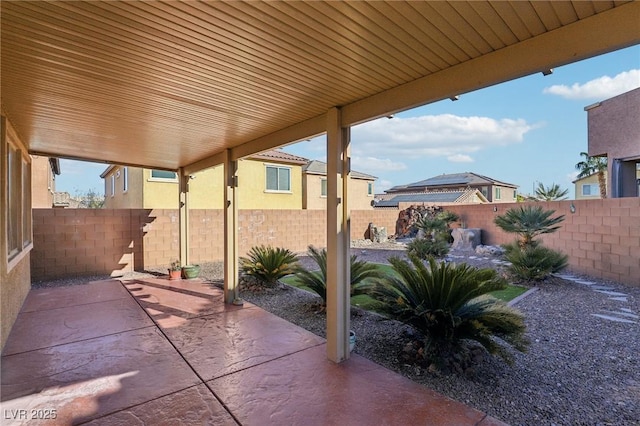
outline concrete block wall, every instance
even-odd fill
[[[142,210],[34,209],[34,248],[31,254],[31,272],[33,280],[96,274],[118,275],[128,271],[167,265],[179,255],[179,219],[177,210]],[[640,286],[640,197],[602,200],[581,200],[539,203],[544,209],[552,209],[566,217],[559,232],[541,237],[546,246],[564,252],[570,256],[570,269],[578,273]],[[252,246],[263,244],[287,248],[295,252],[305,252],[309,243],[321,248],[326,245],[326,212],[322,210],[240,210],[239,215],[239,254],[243,257]],[[192,263],[223,260],[223,210],[190,210],[190,258]],[[492,223],[495,217],[520,204],[499,204],[446,206],[446,209],[457,212],[470,228],[482,228],[482,244],[497,245],[513,241],[516,237],[500,230]],[[393,234],[399,211],[390,209],[352,210],[351,215],[351,239],[363,239],[369,223],[387,227],[389,235]],[[576,213],[569,212],[572,202],[576,208]]]
[[[572,200],[536,203],[546,210],[556,210],[554,215],[565,214],[565,219],[556,233],[544,235],[540,237],[544,245],[569,255],[569,270],[599,278],[612,280],[633,285],[640,285],[640,198],[618,198],[601,200]],[[446,208],[461,215],[469,228],[481,228],[483,244],[495,245],[507,243],[515,240],[515,236],[502,231],[493,222],[494,218],[510,208],[518,207],[522,204],[487,205],[447,206]],[[571,204],[575,205],[575,213],[571,213]]]
[[[133,243],[130,230],[130,214],[128,210],[64,209],[33,209],[33,232],[34,248],[31,254],[31,266],[32,280],[51,279],[72,276],[80,276],[109,273],[114,275],[133,270]]]

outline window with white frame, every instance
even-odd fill
[[[599,195],[599,185],[597,184],[582,184],[582,195],[585,196],[590,196]]]
[[[367,189],[367,194],[368,196],[372,196],[373,194],[373,184],[372,182],[368,182]]]
[[[128,167],[124,167],[122,171],[122,175],[123,183],[122,187],[123,189],[123,193],[126,193],[128,190]]]
[[[290,167],[286,167],[266,165],[266,191],[285,192],[291,192],[291,171]]]
[[[173,182],[178,183],[178,178],[177,173],[173,171],[159,170],[151,170],[151,175],[149,180],[152,181]]]
[[[513,192],[513,198],[516,199],[517,199],[517,190],[514,189]]]
[[[495,189],[495,198],[496,200],[500,200],[501,198],[501,188],[497,187]]]
[[[6,176],[2,176],[7,179],[7,204],[6,208],[7,226],[7,261],[10,269],[14,260],[20,258],[20,254],[26,252],[32,245],[31,187],[31,158],[17,145],[8,132],[7,136]],[[3,125],[2,131],[6,131]]]
[[[327,195],[327,179],[325,178],[321,178],[321,197],[326,197]]]

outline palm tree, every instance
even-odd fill
[[[518,208],[508,209],[504,215],[497,216],[494,220],[494,223],[505,232],[514,233],[520,236],[519,246],[523,248],[536,245],[534,238],[539,235],[556,232],[560,227],[559,223],[563,221],[565,216],[561,215],[553,218],[549,217],[556,212],[552,210],[545,211],[541,206],[526,205]]]
[[[554,183],[550,187],[545,187],[542,183],[538,183],[538,187],[535,192],[536,200],[543,201],[552,201],[563,200],[567,199],[568,189],[562,190],[559,185]]]
[[[580,155],[585,159],[576,164],[576,169],[579,170],[578,178],[583,178],[597,173],[598,181],[600,192],[600,196],[602,199],[606,198],[606,181],[604,172],[607,171],[608,163],[606,157],[591,157],[585,152],[581,152]]]

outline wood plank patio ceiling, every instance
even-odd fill
[[[451,2],[279,2],[5,1],[1,2],[2,109],[32,153],[171,169],[192,164],[238,146],[238,156],[322,133],[326,110],[337,105],[349,109],[349,124],[426,103],[485,86],[638,43],[639,5],[625,1]],[[531,52],[532,42],[541,37],[543,49]],[[432,93],[403,95],[418,87]],[[589,28],[601,28],[602,34],[587,34]]]

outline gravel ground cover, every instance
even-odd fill
[[[488,356],[480,357],[473,370],[462,374],[438,374],[406,360],[404,348],[417,337],[409,327],[357,308],[352,308],[351,327],[358,334],[355,352],[426,386],[487,413],[512,425],[640,425],[640,295],[640,288],[576,275],[586,284],[558,277],[536,284],[538,289],[520,300],[515,306],[524,313],[531,345],[527,353],[515,353],[515,362],[511,367],[498,359]],[[245,291],[241,294],[244,299],[325,338],[325,318],[319,307],[320,298],[314,294],[281,284],[278,288],[261,291]],[[403,244],[394,243],[376,244],[364,241],[353,241],[352,252],[367,261],[387,263],[390,256],[405,256]],[[451,252],[450,259],[457,262],[464,261],[478,267],[504,268],[496,257],[476,255],[472,252]],[[202,265],[202,276],[220,285],[222,266],[219,262]],[[78,280],[69,279],[34,284],[34,288],[75,284]],[[308,268],[314,264],[301,253],[300,261]],[[134,278],[145,274],[133,273],[122,278]],[[151,271],[166,274],[166,270]]]

